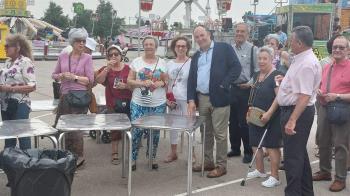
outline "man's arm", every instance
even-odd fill
[[[289,119],[284,128],[285,128],[285,133],[288,135],[293,135],[296,133],[294,129],[295,129],[296,123],[300,116],[304,111],[308,104],[311,96],[304,94],[298,94],[298,99],[295,107]]]
[[[225,49],[226,55],[228,65],[227,65],[229,68],[227,75],[224,79],[221,85],[222,85],[223,88],[229,89],[230,85],[240,76],[242,68],[237,56],[234,50],[231,45],[227,44],[224,45],[226,46]]]

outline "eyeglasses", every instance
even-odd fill
[[[185,45],[177,45],[174,47],[179,48],[187,48],[187,46]]]
[[[75,42],[82,43],[80,42],[86,43],[86,40],[84,39],[75,39]]]
[[[15,47],[15,45],[4,44],[6,45],[3,47],[7,48],[11,47]]]
[[[108,57],[113,57],[113,56],[117,57],[121,55],[118,53],[110,53],[109,52]]]
[[[335,45],[333,45],[332,49],[335,50],[339,49],[340,50],[344,50],[347,48],[345,46]]]

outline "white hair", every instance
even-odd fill
[[[261,52],[266,52],[271,58],[272,60],[274,57],[274,52],[273,48],[272,48],[268,46],[264,46],[262,47],[258,50],[258,54],[263,53]]]
[[[73,45],[73,43],[74,43],[76,39],[82,39],[86,40],[88,36],[88,34],[86,30],[84,29],[86,28],[73,28],[69,31],[68,35],[68,39],[70,44]]]

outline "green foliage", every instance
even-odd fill
[[[50,2],[49,6],[46,10],[44,14],[44,17],[42,18],[41,19],[59,28],[63,29],[68,27],[69,25],[69,19],[67,15],[63,15],[62,7],[58,5],[53,2]]]
[[[76,21],[76,25],[75,26],[79,28],[83,27],[90,33],[92,30],[92,23],[93,23],[92,19],[92,15],[93,11],[91,10],[83,10],[80,14],[76,14],[73,19],[73,21]]]
[[[117,35],[123,32],[122,28],[120,27],[125,24],[124,17],[123,19],[119,18],[114,18],[112,22],[112,18],[112,17],[114,9],[113,9],[112,5],[109,1],[101,0],[99,0],[100,4],[98,6],[96,10],[96,14],[98,15],[99,20],[95,22],[95,26],[94,35],[97,35],[101,37],[105,37],[110,36],[111,32],[112,23],[113,21],[114,22],[113,27],[113,36]]]

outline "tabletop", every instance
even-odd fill
[[[132,127],[129,119],[126,114],[112,113],[114,114],[74,114],[62,115],[59,119],[56,128],[61,131],[67,132],[81,130],[81,131],[98,130],[121,130],[119,131],[128,130]]]
[[[57,133],[57,130],[38,119],[21,119],[17,120],[8,120],[0,122],[0,139],[7,139],[14,138],[29,137],[47,135],[49,135]]]
[[[192,116],[184,116],[169,114],[155,114],[151,115],[146,115],[139,118],[131,122],[133,126],[141,128],[156,129],[168,130],[187,131],[193,131],[201,125],[204,121],[200,117]]]

